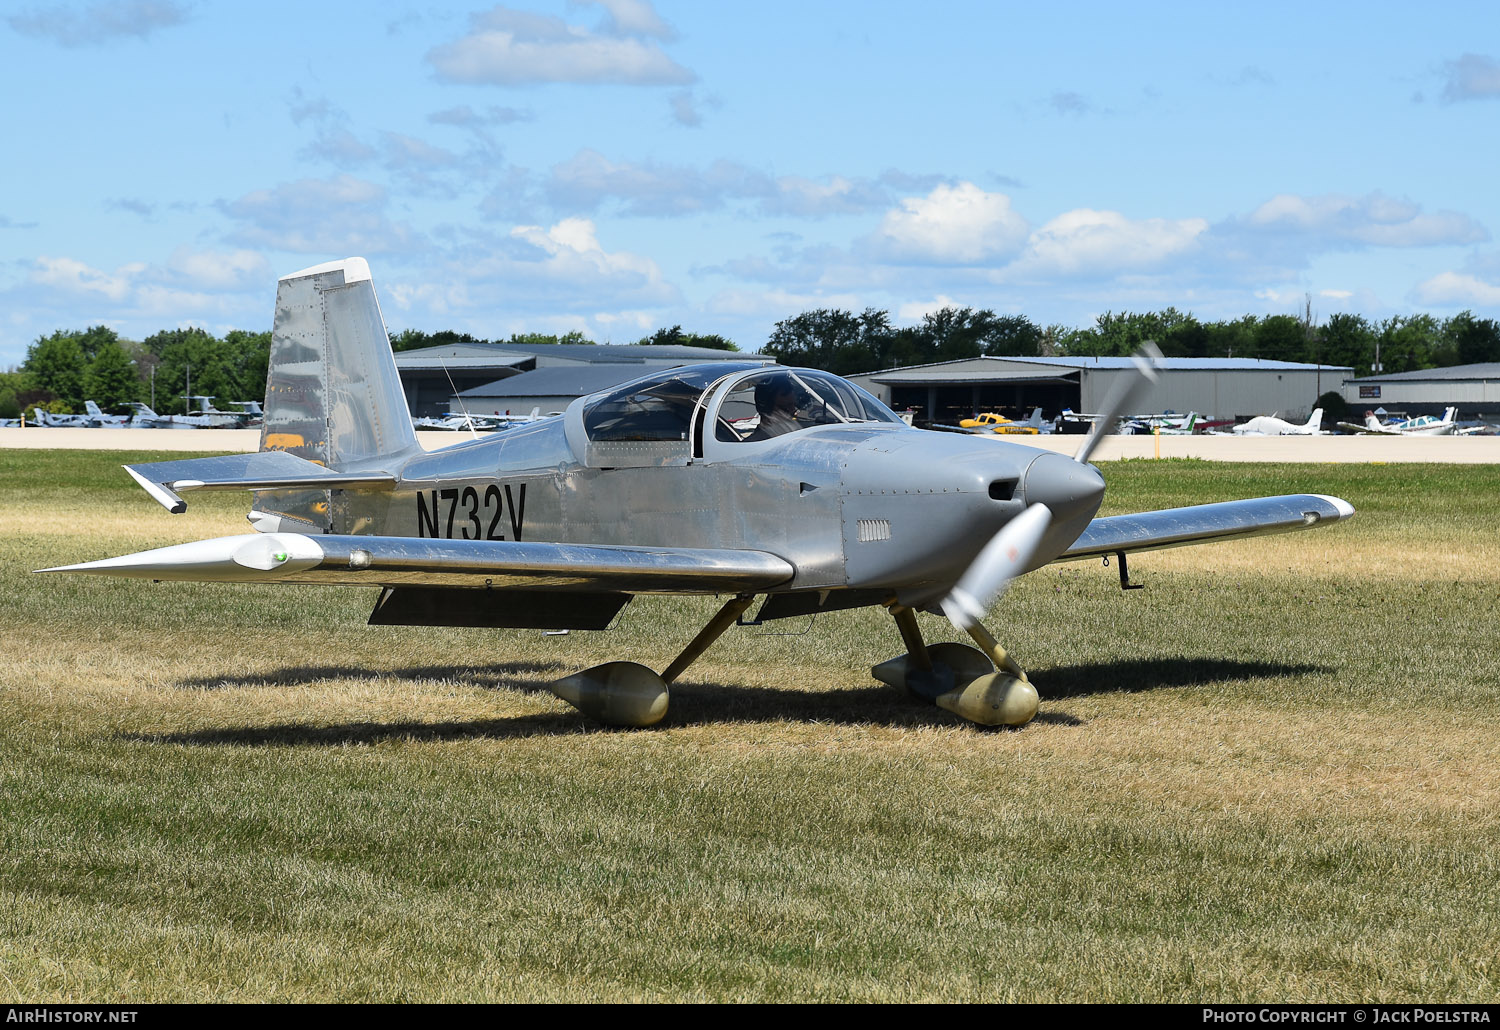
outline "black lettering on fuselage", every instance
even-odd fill
[[[475,487],[436,489],[416,492],[418,537],[455,538],[455,526],[461,539],[505,540],[508,536],[500,530],[508,523],[510,530],[509,539],[519,541],[522,537],[525,503],[526,485],[489,484],[482,493]],[[440,502],[446,502],[446,517],[440,517]],[[460,510],[464,516],[461,521],[458,517]]]

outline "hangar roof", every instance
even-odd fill
[[[1413,382],[1438,381],[1471,381],[1500,379],[1500,362],[1486,362],[1473,364],[1418,370],[1365,377],[1347,380],[1352,383]]]
[[[1058,370],[1053,375],[1092,369],[1111,371],[1132,368],[1132,358],[1120,356],[1075,356],[1069,357],[985,356],[864,373],[884,382],[893,373],[911,374],[921,370],[938,372],[948,366],[977,361],[992,361],[1013,364],[1029,364]],[[1346,371],[1353,372],[1351,367],[1303,363],[1253,358],[1167,357],[1162,360],[1162,367],[1169,371]],[[989,378],[988,373],[971,369],[960,374],[965,381]],[[1009,381],[1009,377],[1018,377],[1019,373],[1013,369],[1000,374],[995,381]],[[946,375],[956,379],[959,374],[951,370]]]
[[[871,376],[872,381],[885,385],[934,385],[958,382],[969,383],[1021,383],[1046,384],[1069,383],[1077,386],[1076,370],[1048,371],[1018,371],[1013,369],[975,370],[946,369],[941,366],[920,366],[907,369],[899,369]]]

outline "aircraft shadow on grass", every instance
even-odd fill
[[[1280,678],[1331,673],[1331,668],[1312,664],[1216,658],[1181,657],[1169,659],[1115,660],[1096,663],[1060,666],[1039,671],[1036,676],[1038,691],[1043,700],[1055,700],[1111,693],[1137,693],[1161,689],[1192,687],[1220,681],[1262,678]]]
[[[791,721],[919,727],[958,726],[963,722],[944,710],[917,705],[884,686],[813,692],[802,690],[688,681],[674,691],[673,710],[659,726],[667,728],[714,723]],[[143,742],[203,745],[332,746],[400,739],[428,741],[577,735],[600,731],[623,732],[599,723],[580,723],[572,713],[557,713],[482,720],[365,722],[324,725],[297,723],[217,728],[170,734],[128,734],[125,738]],[[1046,700],[1192,686],[1215,681],[1271,677],[1293,677],[1330,671],[1317,665],[1204,658],[1182,658],[1085,664],[1048,669],[1042,676],[1041,693]],[[206,690],[265,685],[287,686],[331,679],[457,680],[480,687],[551,695],[545,683],[518,681],[516,676],[555,674],[562,667],[554,663],[521,662],[484,666],[429,666],[398,670],[377,670],[351,666],[293,667],[262,674],[188,680],[178,685],[184,689]],[[1034,720],[1044,724],[1080,726],[1084,721],[1066,712],[1044,711]],[[974,728],[980,732],[1018,732],[1018,727]]]

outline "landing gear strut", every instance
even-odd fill
[[[662,674],[658,675],[649,668],[634,662],[612,662],[590,668],[549,684],[551,691],[587,715],[613,725],[643,727],[655,724],[665,716],[669,702],[668,685],[684,672],[728,627],[734,624],[753,602],[754,594],[731,598]]]
[[[872,668],[873,677],[982,725],[1022,725],[1035,716],[1039,697],[1025,673],[982,624],[975,622],[967,629],[980,649],[954,643],[925,645],[913,609],[896,605],[889,606],[908,652]]]

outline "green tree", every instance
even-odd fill
[[[1380,361],[1384,372],[1393,373],[1456,364],[1456,350],[1445,334],[1443,325],[1431,315],[1422,314],[1411,316],[1392,316],[1381,323],[1378,335]],[[1356,369],[1356,375],[1371,375],[1370,363]]]
[[[894,335],[887,312],[868,307],[861,315],[838,309],[816,309],[777,323],[763,351],[784,364],[817,368],[840,374],[851,374],[889,367],[884,361],[890,354]]]
[[[232,330],[225,335],[223,342],[226,358],[233,370],[233,388],[226,399],[233,401],[264,400],[272,335],[270,331],[255,333],[242,330]]]
[[[674,325],[669,329],[665,328],[659,329],[653,334],[636,341],[636,345],[678,345],[732,351],[738,351],[738,347],[732,341],[716,334],[700,334],[684,333],[679,325]]]
[[[1471,311],[1466,310],[1449,319],[1444,326],[1444,335],[1451,340],[1456,364],[1467,364],[1500,361],[1500,326],[1493,320],[1475,318]]]
[[[40,338],[28,348],[27,358],[23,367],[36,389],[48,392],[70,412],[82,411],[83,405],[83,381],[87,362],[78,340],[80,333],[59,330],[46,337]]]
[[[226,400],[249,399],[234,396],[239,385],[235,375],[235,366],[221,340],[196,327],[159,332],[145,339],[142,344],[162,359],[156,375],[157,411],[168,414],[181,414],[187,411],[190,403],[184,396],[190,387],[192,395],[207,395]]]
[[[1349,404],[1338,390],[1330,390],[1319,396],[1314,407],[1324,408],[1324,425],[1330,425],[1336,422],[1349,419]]]
[[[1326,324],[1318,329],[1318,353],[1312,357],[1325,364],[1337,366],[1348,366],[1354,369],[1356,376],[1361,375],[1373,359],[1375,343],[1378,335],[1375,329],[1359,314],[1337,313],[1330,316]]]
[[[1302,320],[1290,315],[1270,315],[1261,320],[1256,335],[1257,356],[1268,360],[1291,361],[1295,362],[1306,361],[1308,357],[1306,332]]]
[[[947,307],[924,316],[909,344],[928,362],[966,359],[986,355],[1035,355],[1039,353],[1042,330],[1027,317],[1016,315],[997,316],[991,309]]]
[[[400,351],[462,343],[488,343],[492,341],[477,338],[469,334],[446,330],[433,333],[412,329],[406,329],[390,338],[393,351]],[[556,342],[550,340],[541,342]]]
[[[139,399],[141,382],[128,354],[120,344],[111,340],[99,343],[93,359],[89,364],[84,376],[83,387],[85,398],[94,400],[102,409],[121,411],[127,402]]]

